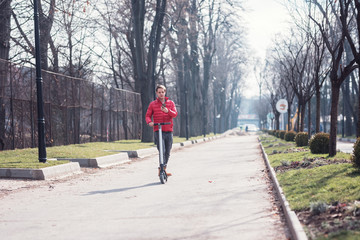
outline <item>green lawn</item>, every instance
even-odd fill
[[[308,169],[291,170],[277,175],[278,180],[293,210],[300,210],[309,208],[311,202],[322,201],[330,204],[336,201],[343,202],[351,202],[360,199],[360,173],[349,164],[338,164],[334,165],[329,165]]]
[[[308,169],[298,169],[292,170],[282,173],[278,173],[277,176],[279,182],[284,191],[292,209],[299,210],[309,208],[310,202],[319,201],[319,200],[327,202],[329,204],[335,201],[339,201],[343,202],[352,201],[360,199],[360,173],[350,164],[334,164]],[[350,154],[338,152],[336,156],[330,157],[326,154],[312,154],[308,147],[297,148],[294,142],[285,148],[277,144],[282,143],[288,143],[284,141],[269,135],[259,136],[272,167],[276,167],[281,166],[283,162],[292,162],[301,161],[312,158],[339,159],[350,159]],[[272,154],[277,145],[280,152],[286,150],[290,153],[282,153]],[[301,152],[291,152],[300,148]],[[275,145],[270,148],[269,145]]]
[[[277,178],[292,209],[298,211],[309,209],[310,203],[319,201],[331,204],[335,202],[348,203],[352,203],[357,200],[360,200],[360,171],[354,167],[349,163],[343,163],[339,164],[333,164],[321,166],[309,169],[300,168],[283,172],[277,172]],[[350,154],[339,153],[334,157],[330,158],[327,154],[311,154],[308,147],[304,147],[302,152],[293,152],[290,150],[299,149],[294,145],[285,147],[278,144],[286,142],[272,136],[266,135],[261,135],[260,140],[267,154],[272,167],[276,167],[281,166],[283,162],[290,162],[301,161],[312,158],[317,158],[322,157],[328,159],[350,159]],[[346,240],[360,239],[360,231],[342,231],[317,238],[320,239],[348,239]],[[273,154],[274,150],[283,152],[287,151],[291,153],[281,153]]]
[[[93,158],[115,154],[119,151],[129,151],[152,147],[156,146],[152,142],[148,143],[143,143],[139,140],[119,140],[121,141],[109,142],[94,142],[82,144],[77,144],[61,146],[49,147],[46,149],[47,153],[47,159],[66,158]],[[2,151],[0,153],[0,168],[32,168],[36,169],[67,163],[68,161],[49,161],[45,164],[38,162],[38,148],[28,148],[26,149],[21,149]],[[185,138],[174,137],[174,143],[178,143],[186,141]],[[203,137],[201,136],[189,138],[189,140],[201,139]],[[215,136],[214,134],[210,134],[205,137]]]

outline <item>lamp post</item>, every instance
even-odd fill
[[[38,148],[39,162],[46,163],[47,158],[46,156],[45,133],[45,123],[44,114],[43,103],[42,82],[43,84],[41,73],[41,62],[40,47],[39,24],[38,1],[39,0],[34,0],[34,25],[35,43],[35,47],[36,69],[36,77],[37,99],[38,122]]]

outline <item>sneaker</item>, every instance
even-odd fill
[[[164,169],[167,175],[168,176],[172,176],[172,174],[166,171],[166,166]]]
[[[165,169],[164,169],[166,173],[167,176],[172,176],[172,174],[168,172],[166,172],[166,166]],[[160,176],[160,167],[158,167],[158,176]]]

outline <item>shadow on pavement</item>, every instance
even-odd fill
[[[84,196],[99,194],[107,194],[112,193],[123,192],[134,189],[143,188],[157,185],[161,185],[161,183],[159,182],[153,182],[155,183],[151,183],[139,186],[130,187],[115,189],[106,190],[98,191],[92,191],[88,193],[83,195]]]

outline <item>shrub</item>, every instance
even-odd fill
[[[279,130],[279,138],[284,139],[284,138],[286,131],[284,130]]]
[[[296,134],[296,132],[294,131],[288,131],[285,133],[284,140],[287,141],[294,141]]]
[[[296,144],[296,146],[300,147],[303,146],[307,146],[308,144],[308,133],[306,132],[301,132],[297,133],[294,140],[295,140]]]
[[[353,162],[354,167],[360,169],[360,137],[359,137],[354,144],[353,154],[352,154],[351,158],[352,164]]]
[[[310,205],[310,212],[314,215],[318,215],[324,212],[328,209],[328,205],[324,202],[322,201],[318,201],[316,202],[311,202]]]
[[[275,135],[278,139],[280,136],[280,130],[275,130]]]
[[[309,143],[309,146],[312,154],[317,154],[329,153],[329,134],[327,133],[316,133],[311,139]]]

